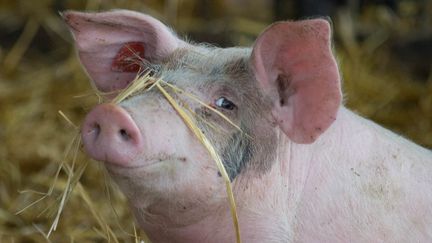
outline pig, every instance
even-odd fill
[[[112,94],[125,88],[141,70],[150,70],[154,78],[160,78],[199,98],[206,106],[168,90],[178,101],[196,114],[194,118],[197,125],[213,144],[227,170],[236,200],[242,242],[432,242],[432,152],[354,113],[343,106],[340,74],[331,46],[331,26],[327,19],[275,22],[259,35],[252,47],[219,48],[208,44],[196,44],[181,39],[168,27],[151,16],[127,10],[115,10],[98,13],[67,11],[62,14],[73,35],[80,61],[96,89]],[[235,234],[223,179],[213,159],[157,88],[131,96],[118,104],[110,102],[97,105],[87,114],[81,128],[84,149],[91,158],[103,162],[111,176],[125,195],[140,227],[153,242],[235,242]],[[241,128],[241,132],[207,107],[218,110]]]

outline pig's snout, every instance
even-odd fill
[[[121,107],[111,104],[102,104],[97,106],[89,113],[85,119],[81,129],[82,138],[85,150],[89,156],[98,161],[103,161],[124,166],[128,166],[133,158],[137,156],[143,149],[143,139],[139,129],[129,113]]]

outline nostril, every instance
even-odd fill
[[[128,132],[124,129],[121,129],[119,132],[121,136],[121,138],[125,141],[127,141],[131,139],[131,137]]]
[[[101,127],[100,127],[99,123],[94,123],[96,124],[93,124],[91,131],[91,133],[94,133],[94,137],[96,140],[99,136],[101,131]]]
[[[98,139],[101,132],[101,128],[100,124],[96,122],[92,122],[85,126],[84,125],[84,130],[81,131],[88,137],[90,137],[94,140],[96,140]]]

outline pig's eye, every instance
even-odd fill
[[[215,102],[215,105],[222,108],[230,110],[234,110],[232,109],[236,108],[236,105],[232,102],[224,97],[222,97],[218,98]]]

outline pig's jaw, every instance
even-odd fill
[[[151,224],[162,225],[169,225],[173,227],[181,227],[185,225],[195,224],[210,214],[220,205],[227,205],[226,195],[224,185],[222,178],[217,175],[217,169],[213,161],[205,161],[211,166],[197,167],[197,161],[192,161],[189,157],[179,158],[174,156],[170,159],[153,163],[145,162],[136,162],[139,164],[148,164],[144,166],[134,167],[126,167],[113,164],[105,164],[112,178],[114,179],[128,199],[131,206],[137,213],[137,218],[143,219]],[[192,178],[202,178],[198,182]]]
[[[287,196],[287,193],[283,191],[291,180],[283,181],[276,175],[281,172],[278,170],[284,165],[277,164],[266,174],[259,177],[252,175],[248,178],[240,177],[234,186],[235,190],[235,197],[237,201],[237,210],[239,218],[243,242],[272,242],[272,237],[276,234],[284,239],[282,242],[288,242],[292,234],[291,230],[295,213],[295,202],[283,197]],[[201,208],[182,212],[168,209],[170,207],[158,207],[156,212],[151,207],[143,208],[136,205],[132,205],[135,216],[140,226],[149,236],[152,242],[235,242],[235,231],[233,225],[228,202],[225,197],[223,200],[215,202],[213,205],[203,204]],[[221,197],[225,195],[224,187],[217,192]],[[296,180],[293,174],[292,181]],[[293,189],[293,194],[297,193]],[[273,212],[277,210],[277,215]],[[247,186],[243,183],[248,182]],[[297,195],[301,195],[300,191]]]

